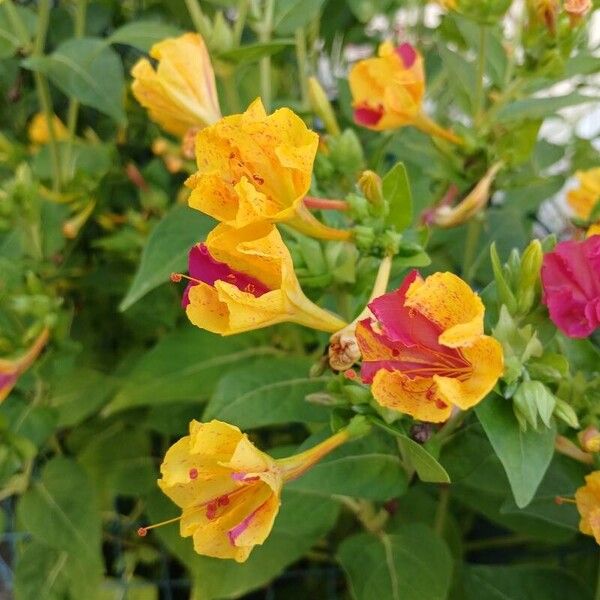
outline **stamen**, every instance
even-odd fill
[[[194,278],[184,274],[178,273],[172,273],[170,276],[170,280],[173,282],[177,283],[184,279],[188,280],[194,283],[198,284],[202,283],[201,280]]]
[[[148,531],[152,529],[176,522],[182,519],[182,515],[177,517],[144,527],[140,527],[137,532],[140,537],[145,537]]]
[[[566,503],[569,504],[576,504],[576,500],[573,498],[566,497],[560,496],[556,496],[555,498],[555,502],[557,505],[561,505]]]

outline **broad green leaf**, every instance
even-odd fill
[[[120,27],[113,32],[107,41],[112,44],[116,43],[129,45],[137,48],[144,52],[148,52],[153,45],[167,38],[179,36],[182,32],[177,27],[158,21],[143,20],[127,23]]]
[[[232,423],[243,429],[282,423],[297,422],[328,421],[329,413],[320,406],[309,403],[305,400],[307,395],[323,390],[329,377],[310,378],[308,374],[311,363],[309,359],[276,357],[258,361],[252,365],[241,367],[227,374],[220,380],[203,416],[204,420],[214,418]]]
[[[319,15],[321,9],[326,0],[278,0],[275,4],[274,18],[273,22],[276,33],[280,35],[288,35],[292,34],[298,29],[305,26]]]
[[[61,44],[51,55],[39,57],[31,57],[23,61],[23,67],[46,74],[57,87],[68,96],[75,98],[85,105],[90,106],[110,116],[120,124],[124,124],[126,119],[123,108],[124,90],[124,82],[123,67],[119,56],[104,40],[92,38],[69,39]]]
[[[256,333],[226,338],[189,326],[182,330],[173,332],[166,336],[153,348],[141,357],[124,379],[114,398],[106,409],[106,414],[112,414],[119,411],[142,406],[158,406],[178,402],[187,402],[198,403],[205,401],[211,394],[217,381],[228,369],[253,360],[257,357],[276,353],[273,349],[257,342]]]
[[[474,100],[474,93],[477,83],[477,78],[474,65],[466,60],[459,54],[449,49],[442,44],[438,44],[438,51],[448,75],[448,83],[454,91],[457,96],[461,98],[467,110],[472,109]]]
[[[372,433],[367,437],[346,443],[322,460],[301,477],[290,484],[289,488],[319,495],[328,496],[333,494],[350,496],[376,500],[387,500],[401,495],[406,492],[408,480],[399,459],[397,451],[392,445],[385,443],[386,439]],[[308,449],[323,440],[327,435],[320,434],[311,437],[299,448],[298,452]]]
[[[572,93],[564,96],[551,96],[528,98],[514,101],[506,105],[498,112],[497,117],[498,122],[506,122],[529,119],[543,119],[556,113],[560,109],[581,104],[588,103],[598,102],[598,97],[583,95],[577,92]]]
[[[452,560],[446,544],[427,527],[420,524],[401,526],[395,534],[383,534],[377,537],[366,533],[355,535],[345,539],[341,544],[338,551],[338,558],[348,577],[352,595],[355,600],[371,600],[375,599],[398,600],[445,600],[451,584],[452,568]]]
[[[450,477],[444,468],[435,457],[430,454],[426,448],[413,440],[397,429],[393,426],[388,425],[377,419],[372,421],[377,426],[396,436],[399,445],[406,459],[410,460],[420,479],[425,482],[438,483],[450,483]]]
[[[295,491],[284,489],[280,511],[276,519],[271,533],[263,545],[255,548],[247,561],[241,565],[230,560],[221,560],[197,555],[193,550],[192,538],[180,538],[178,525],[159,528],[155,532],[167,549],[186,566],[194,582],[195,599],[200,600],[238,598],[250,591],[264,585],[301,557],[335,525],[339,512],[339,504],[329,499]],[[147,510],[150,522],[156,522],[172,517],[175,506],[157,491],[147,500]]]
[[[478,565],[466,567],[463,581],[466,594],[465,600],[542,600],[563,600],[567,598],[576,598],[580,600],[591,600],[592,595],[578,578],[565,571],[550,567],[518,565],[510,566],[488,566]]]
[[[147,293],[159,285],[169,280],[169,277],[174,271],[187,271],[187,258],[189,251],[194,244],[203,240],[214,225],[214,221],[201,213],[181,205],[175,205],[151,232],[145,247],[136,273],[129,289],[119,306],[119,311],[125,311]]]
[[[22,496],[18,504],[17,513],[19,521],[34,538],[50,546],[57,551],[63,551],[85,566],[86,576],[90,582],[100,578],[103,570],[100,548],[101,522],[91,483],[83,468],[70,458],[52,458],[44,467],[41,478]]]
[[[402,231],[411,225],[413,215],[412,196],[408,177],[406,169],[403,163],[399,162],[387,173],[383,179],[382,185],[384,197],[389,204],[389,213],[386,220],[388,224],[394,226],[398,231]]]
[[[262,57],[270,56],[294,45],[294,40],[280,39],[270,42],[250,44],[222,52],[217,55],[218,59],[224,60],[238,65],[250,63],[258,61]]]
[[[527,506],[532,499],[550,463],[554,451],[555,427],[549,428],[543,428],[539,431],[530,429],[524,432],[520,429],[518,422],[513,413],[511,402],[499,396],[493,395],[476,407],[476,413],[496,453],[503,465],[509,480],[516,503],[519,508]]]

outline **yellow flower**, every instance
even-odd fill
[[[423,99],[425,91],[425,79],[422,56],[409,44],[405,42],[396,48],[389,42],[384,42],[379,48],[377,57],[362,60],[353,66],[349,74],[349,83],[353,99],[354,118],[357,124],[378,131],[390,130],[409,125],[414,126],[431,135],[442,137],[455,143],[461,143],[460,138],[438,125],[423,113]]]
[[[132,92],[140,104],[148,109],[150,119],[156,122],[166,131],[182,138],[189,129],[197,129],[205,127],[217,121],[221,117],[214,74],[209,55],[202,37],[195,33],[186,33],[176,38],[168,38],[154,45],[150,51],[150,56],[158,61],[156,70],[146,58],[138,60],[131,72],[133,77]]]
[[[415,271],[408,275],[399,289],[375,299],[369,306],[374,317],[359,322],[355,335],[362,355],[361,375],[363,382],[372,384],[372,394],[381,405],[410,415],[417,419],[430,422],[441,422],[449,418],[453,405],[464,410],[476,405],[490,392],[503,372],[503,351],[498,341],[483,334],[484,307],[480,299],[465,282],[452,273],[436,273],[424,279]]]
[[[261,100],[257,99],[241,114],[225,117],[214,125],[201,131],[196,138],[196,152],[198,171],[187,180],[186,185],[192,189],[189,205],[227,224],[238,228],[259,221],[283,222],[307,234],[326,239],[347,239],[350,233],[326,227],[315,218],[304,205],[304,198],[310,187],[313,164],[318,144],[318,135],[306,127],[303,121],[288,108],[282,108],[267,116]]]
[[[598,544],[600,544],[600,471],[595,471],[585,477],[586,484],[576,491],[575,497],[577,508],[581,517],[579,528],[582,533],[593,536]]]
[[[591,216],[592,212],[600,198],[600,166],[586,171],[577,171],[575,175],[579,182],[579,187],[569,191],[567,195],[567,199],[576,216],[584,220],[588,220]]]
[[[341,319],[318,306],[306,298],[295,275],[291,257],[276,228],[271,224],[263,222],[236,229],[223,224],[218,225],[208,236],[205,242],[193,247],[189,255],[189,284],[184,294],[183,305],[191,322],[197,326],[222,335],[229,335],[288,321],[294,322],[319,330],[331,332],[336,331],[345,325]],[[174,280],[180,279],[181,275],[175,275]]]
[[[13,388],[19,378],[34,362],[41,352],[48,341],[49,331],[45,327],[24,355],[15,360],[0,359],[0,403],[4,400]]]
[[[28,136],[30,141],[36,145],[44,145],[50,142],[50,135],[48,121],[43,113],[35,114],[30,123],[28,129]],[[69,135],[67,128],[57,116],[53,114],[52,121],[55,139],[59,141],[68,139]]]
[[[276,460],[256,448],[237,427],[215,420],[204,424],[194,420],[189,425],[189,435],[182,438],[168,450],[160,469],[162,478],[157,481],[160,488],[182,511],[182,516],[164,523],[180,520],[180,533],[182,537],[192,536],[195,551],[202,555],[245,562],[255,546],[263,543],[270,533],[280,505],[280,494],[284,483],[298,477],[327,454],[349,439],[366,431],[352,424],[307,451],[284,459]],[[142,536],[148,530],[161,524],[139,529]]]

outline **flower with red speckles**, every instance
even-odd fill
[[[553,251],[544,255],[541,273],[543,292],[543,302],[548,308],[551,320],[566,335],[573,338],[582,338],[591,335],[600,325],[600,235],[594,235],[583,241],[566,241],[558,243]]]
[[[245,561],[255,546],[263,543],[270,533],[280,505],[280,495],[283,484],[300,476],[327,454],[351,438],[367,432],[364,422],[353,423],[306,451],[278,460],[257,449],[237,427],[217,420],[203,423],[193,420],[189,427],[189,435],[180,439],[168,450],[160,469],[162,478],[157,481],[160,488],[182,511],[182,516],[160,524],[140,528],[139,535],[146,535],[147,531],[157,526],[179,520],[181,537],[193,536],[194,550],[201,555]]]
[[[578,511],[581,517],[579,528],[581,532],[587,535],[593,536],[598,544],[600,544],[600,471],[595,471],[585,477],[586,483],[576,491],[575,498]]]
[[[349,74],[349,83],[353,99],[354,117],[357,124],[378,131],[390,130],[409,125],[414,126],[431,135],[442,137],[455,143],[461,143],[460,138],[438,125],[423,113],[423,101],[425,90],[425,79],[422,57],[413,46],[407,43],[394,47],[391,42],[385,42],[379,46],[378,56],[362,60],[353,66]]]
[[[33,364],[43,349],[47,342],[49,337],[49,331],[45,327],[24,355],[19,358],[14,360],[0,359],[0,403],[4,400],[11,391],[21,375]]]
[[[218,225],[208,236],[205,242],[193,247],[189,255],[189,282],[183,296],[183,306],[190,321],[197,326],[222,335],[229,335],[264,327],[286,321],[294,322],[322,331],[335,332],[346,325],[341,319],[310,301],[303,293],[294,271],[292,259],[277,229],[269,223],[263,222],[236,229],[223,224]],[[180,279],[182,275],[175,275],[174,280]]]
[[[464,410],[476,405],[490,392],[503,371],[503,351],[498,341],[483,334],[484,307],[480,299],[465,282],[452,273],[437,273],[424,279],[415,270],[407,276],[399,289],[376,298],[369,306],[374,317],[360,322],[355,333],[362,356],[361,376],[364,383],[371,383],[373,396],[383,406],[411,415],[417,419],[428,422],[441,422],[448,419],[454,406]]]

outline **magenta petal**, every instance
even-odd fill
[[[411,44],[407,43],[403,43],[395,49],[396,54],[400,57],[406,69],[410,69],[416,61],[417,57],[417,52]]]
[[[373,109],[367,106],[363,106],[354,109],[354,119],[357,124],[368,127],[377,125],[383,116],[384,112],[383,108]]]
[[[558,328],[570,337],[580,338],[589,336],[600,324],[600,236],[593,236],[582,242],[568,241],[559,243],[554,250],[544,256],[541,275],[543,288],[543,302],[547,305],[551,319]]]
[[[9,372],[7,373],[0,373],[0,390],[7,387],[11,386],[12,387],[16,381],[18,377],[16,372]]]
[[[250,293],[257,297],[259,297],[271,290],[268,287],[256,278],[230,268],[227,264],[216,260],[212,257],[206,245],[202,243],[194,246],[190,251],[188,259],[188,269],[190,277],[195,280],[214,286],[214,283],[219,280],[232,284],[242,291]],[[189,289],[198,283],[192,281],[187,285],[182,298],[182,306],[185,308],[189,303]]]

